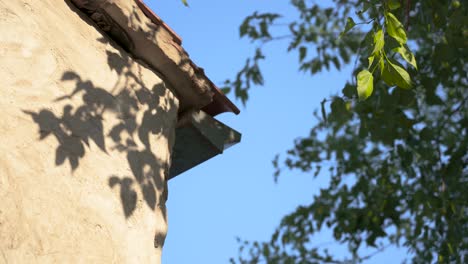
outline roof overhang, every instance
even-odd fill
[[[207,160],[219,154],[231,146],[240,142],[241,134],[235,130],[229,127],[202,111],[195,111],[186,114],[180,118],[176,132],[176,139],[173,151],[172,163],[169,175],[170,179]]]
[[[239,110],[211,81],[205,74],[203,69],[197,66],[190,58],[188,54],[181,45],[182,39],[171,29],[140,0],[71,0],[78,8],[84,12],[105,32],[128,52],[138,59],[146,63],[152,68],[163,75],[165,79],[175,91],[180,101],[180,112],[184,112],[190,109],[205,109],[208,114],[215,115],[224,112],[231,112],[238,114]]]
[[[179,99],[179,124],[176,130],[176,141],[173,152],[173,162],[170,174],[170,179],[220,153],[229,146],[240,142],[240,134],[212,117],[224,112],[240,113],[239,109],[219,90],[205,74],[203,69],[199,67],[190,59],[188,54],[181,46],[182,42],[181,38],[144,4],[142,0],[71,0],[79,9],[85,13],[110,37],[135,58],[142,61],[155,71],[160,73]]]

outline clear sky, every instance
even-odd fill
[[[169,182],[169,197],[168,201],[169,231],[164,248],[163,263],[167,264],[202,263],[207,264],[228,263],[229,258],[237,255],[238,245],[235,238],[254,240],[268,240],[284,215],[293,211],[299,204],[310,204],[313,196],[328,180],[326,173],[320,174],[318,178],[296,171],[286,171],[279,179],[278,185],[274,183],[272,160],[276,154],[284,154],[286,150],[292,147],[294,138],[307,135],[315,121],[312,111],[319,109],[321,100],[339,91],[350,76],[350,67],[340,72],[331,71],[312,76],[298,72],[297,55],[285,53],[285,42],[266,46],[268,60],[262,64],[266,83],[264,87],[254,87],[246,107],[234,100],[241,110],[239,116],[229,113],[221,114],[216,118],[242,133],[242,141],[222,154],[180,175]],[[293,17],[294,11],[287,1],[229,1],[189,0],[190,8],[183,7],[180,0],[146,0],[147,4],[171,27],[182,37],[184,47],[197,65],[204,68],[207,75],[214,83],[221,85],[225,79],[233,77],[244,64],[246,57],[253,53],[255,46],[248,41],[239,39],[238,27],[244,18],[255,10],[279,12]],[[342,247],[326,244],[333,239],[325,234],[317,237],[317,245],[325,243],[332,254],[342,255],[344,251]],[[396,251],[379,255],[368,263],[395,263]]]

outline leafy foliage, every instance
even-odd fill
[[[458,1],[362,0],[334,0],[334,8],[323,7],[313,1],[291,0],[300,18],[287,24],[290,35],[276,36],[272,26],[283,17],[279,14],[261,14],[257,12],[245,19],[240,28],[241,35],[260,45],[255,54],[233,80],[225,83],[245,103],[252,85],[264,84],[259,61],[267,59],[261,49],[266,43],[286,38],[290,41],[287,50],[299,54],[299,70],[314,74],[332,66],[338,69],[355,59],[355,83],[346,83],[340,95],[323,101],[317,124],[313,126],[308,136],[298,138],[284,159],[275,159],[274,163],[278,176],[283,168],[300,170],[318,176],[322,167],[329,167],[329,184],[316,195],[310,205],[298,207],[293,213],[285,216],[269,242],[243,242],[238,259],[232,259],[231,263],[326,263],[359,262],[371,257],[361,255],[363,246],[374,247],[379,251],[390,245],[404,246],[409,252],[408,256],[413,263],[466,263],[468,256],[468,95],[467,57],[468,21],[466,4]],[[347,245],[351,254],[346,260],[336,259],[313,243],[313,236],[325,227],[332,230],[336,242]]]

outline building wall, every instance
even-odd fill
[[[168,171],[179,102],[170,89],[157,74],[124,53],[66,0],[0,0],[0,220],[0,263],[159,263],[167,226],[165,203],[167,196],[166,175]]]

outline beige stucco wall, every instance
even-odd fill
[[[115,46],[66,0],[0,0],[0,263],[159,263],[162,245],[167,229],[165,202],[167,191],[164,177],[169,165],[179,102],[157,74],[129,57]]]

